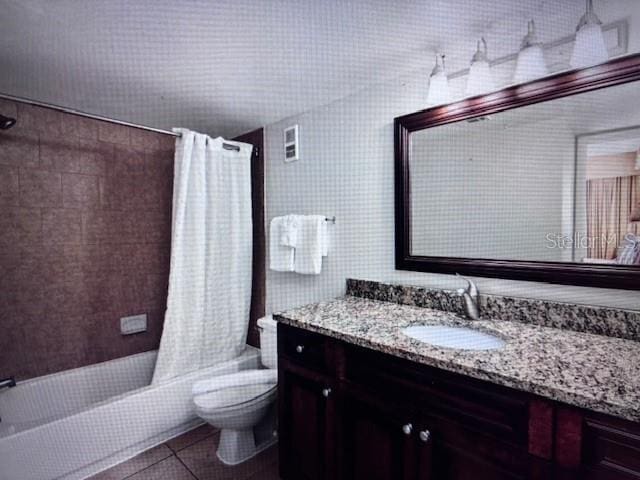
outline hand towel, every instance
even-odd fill
[[[286,246],[288,247],[295,248],[297,243],[298,229],[298,215],[286,215],[280,223],[279,241],[282,246]]]
[[[301,274],[320,274],[322,266],[322,256],[326,253],[327,249],[326,221],[324,216],[316,215],[309,215],[298,217],[298,234],[297,245],[295,250],[294,271]]]
[[[324,216],[321,226],[321,232],[322,252],[322,256],[324,257],[328,256],[329,244],[329,235],[328,222]]]
[[[280,243],[280,234],[285,217],[276,217],[271,220],[270,227],[269,243],[270,265],[271,270],[285,272],[294,271],[294,249],[291,247],[285,246]]]

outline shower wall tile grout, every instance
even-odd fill
[[[169,268],[174,137],[84,118],[38,107],[3,100],[0,104],[4,113],[17,117],[18,123],[11,129],[0,133],[0,314],[3,331],[10,333],[0,338],[0,376],[15,375],[19,380],[90,364],[157,348],[162,328]],[[119,334],[119,317],[147,312],[149,329],[145,333],[124,337]]]

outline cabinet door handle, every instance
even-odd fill
[[[405,435],[410,435],[412,431],[413,427],[411,423],[410,423],[403,425],[402,430]]]
[[[322,394],[326,399],[330,395],[332,391],[331,388],[325,388],[322,390]]]
[[[425,430],[419,432],[419,437],[421,441],[426,443],[427,442],[430,440],[431,436],[431,434],[429,430],[425,429]]]
[[[302,345],[297,345],[295,350],[296,350],[297,353],[302,353],[304,350],[304,346]]]

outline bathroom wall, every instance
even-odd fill
[[[166,301],[169,260],[174,137],[57,112],[53,110],[0,100],[0,113],[17,118],[17,126],[0,134],[0,377],[12,375],[22,379],[94,363],[158,348]],[[119,331],[119,317],[142,313],[148,314],[148,332],[123,337]]]
[[[346,277],[351,277],[392,282],[401,282],[443,288],[457,288],[462,285],[454,276],[400,271],[394,269],[394,160],[393,121],[394,117],[425,108],[430,63],[338,101],[266,127],[267,168],[267,221],[275,216],[293,212],[335,215],[338,223],[332,227],[333,243],[329,255],[324,261],[322,275],[308,276],[267,271],[267,313],[344,294]],[[640,301],[636,292],[481,278],[476,281],[483,292],[640,309]],[[629,52],[640,52],[640,12],[631,8],[634,2],[626,2],[623,10],[602,12],[601,17],[605,23],[626,17],[629,21]],[[291,163],[283,163],[283,129],[293,124],[299,124],[301,160]],[[578,22],[573,18],[535,18],[538,25],[559,26],[556,33],[543,41],[567,35],[567,26]],[[463,64],[469,61],[472,52],[439,46],[454,63]],[[451,83],[454,94],[460,99],[466,78],[460,77]],[[504,36],[517,39],[521,31],[496,31],[491,36],[496,39]],[[509,63],[501,68],[514,68]]]

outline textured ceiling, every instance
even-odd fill
[[[493,57],[517,50],[527,17],[537,18],[542,41],[571,33],[584,7],[584,0],[341,0],[221,0],[217,1],[167,0],[0,0],[0,92],[52,103],[118,119],[163,128],[182,126],[218,135],[231,136],[339,99],[364,87],[431,64],[434,50],[446,50],[452,69],[468,63],[477,36],[487,36]],[[607,10],[613,3],[633,4],[637,0],[596,0],[602,20],[609,21]]]

